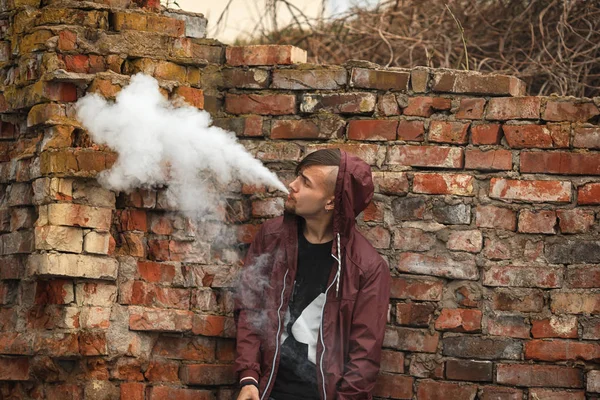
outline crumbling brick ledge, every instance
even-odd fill
[[[1,123],[0,128],[0,399],[159,399],[230,400],[234,394],[235,378],[231,365],[235,352],[231,286],[245,249],[263,220],[282,213],[282,199],[264,188],[241,185],[231,188],[226,226],[207,223],[196,229],[168,207],[163,189],[116,193],[98,186],[95,176],[115,163],[116,153],[92,142],[74,117],[73,102],[92,91],[113,99],[134,73],[143,72],[158,78],[164,95],[209,111],[217,125],[234,131],[242,143],[286,182],[292,178],[294,163],[314,149],[333,146],[358,154],[374,168],[376,198],[359,219],[360,229],[388,261],[393,277],[388,324],[377,398],[430,400],[501,399],[597,399],[600,395],[600,125],[600,99],[527,96],[525,85],[515,77],[429,68],[388,69],[360,60],[336,66],[306,64],[306,52],[292,46],[227,47],[205,37],[206,21],[202,15],[162,9],[156,0],[3,0],[0,4]]]

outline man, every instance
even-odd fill
[[[237,340],[236,369],[240,378],[241,390],[237,400],[331,400],[370,399],[378,372],[389,301],[390,272],[384,260],[356,228],[355,218],[371,201],[374,191],[370,167],[359,158],[337,149],[325,149],[309,154],[299,164],[296,170],[297,177],[291,184],[283,216],[265,222],[256,236],[248,252],[236,302]]]

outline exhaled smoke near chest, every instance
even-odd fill
[[[196,218],[215,213],[221,204],[227,185],[236,180],[255,185],[265,185],[287,192],[286,188],[277,177],[250,154],[236,139],[235,134],[211,125],[211,118],[208,113],[189,106],[178,107],[163,97],[159,90],[158,82],[153,78],[140,73],[131,78],[131,83],[117,95],[115,102],[109,102],[97,94],[88,95],[77,102],[77,116],[96,143],[106,145],[118,153],[118,159],[112,168],[100,174],[99,180],[104,186],[117,191],[127,191],[140,187],[167,185],[173,205]]]

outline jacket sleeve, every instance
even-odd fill
[[[262,243],[263,239],[263,228],[261,228],[254,239],[246,255],[236,293],[234,307],[234,315],[237,327],[236,342],[236,352],[235,369],[238,374],[239,381],[252,378],[258,383],[261,373],[260,367],[261,363],[261,357],[260,348],[261,340],[253,321],[258,321],[261,313],[261,295],[257,292],[256,287],[252,285],[252,274],[257,272],[257,264],[260,260],[263,249]]]
[[[349,340],[349,353],[343,377],[339,386],[337,400],[354,400],[371,399],[380,366],[381,351],[387,319],[390,290],[390,271],[383,259],[376,271],[366,278],[357,296],[354,309]]]

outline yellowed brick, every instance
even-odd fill
[[[118,260],[107,257],[74,254],[46,253],[30,255],[27,260],[27,268],[29,276],[61,276],[111,280],[115,280],[117,276]]]
[[[55,178],[46,178],[48,177],[35,180],[32,185],[33,189],[33,203],[39,205],[49,203],[58,200],[70,200],[73,195],[73,182],[71,179]]]
[[[90,231],[85,235],[84,240],[83,248],[86,253],[101,254],[108,254],[109,250],[109,243],[111,235],[107,232],[102,232]]]
[[[65,106],[61,104],[51,103],[45,103],[33,106],[30,110],[27,116],[27,126],[31,127],[42,124],[64,124],[67,119]]]
[[[66,203],[55,203],[39,207],[39,217],[37,225],[42,226],[47,224],[51,225],[70,226],[77,226],[104,230],[108,230],[110,226],[112,217],[112,210],[107,208],[92,207],[83,205]]]
[[[39,226],[35,228],[35,246],[36,250],[54,250],[75,253],[82,253],[83,235],[82,229],[73,227],[46,225],[44,226]]]

